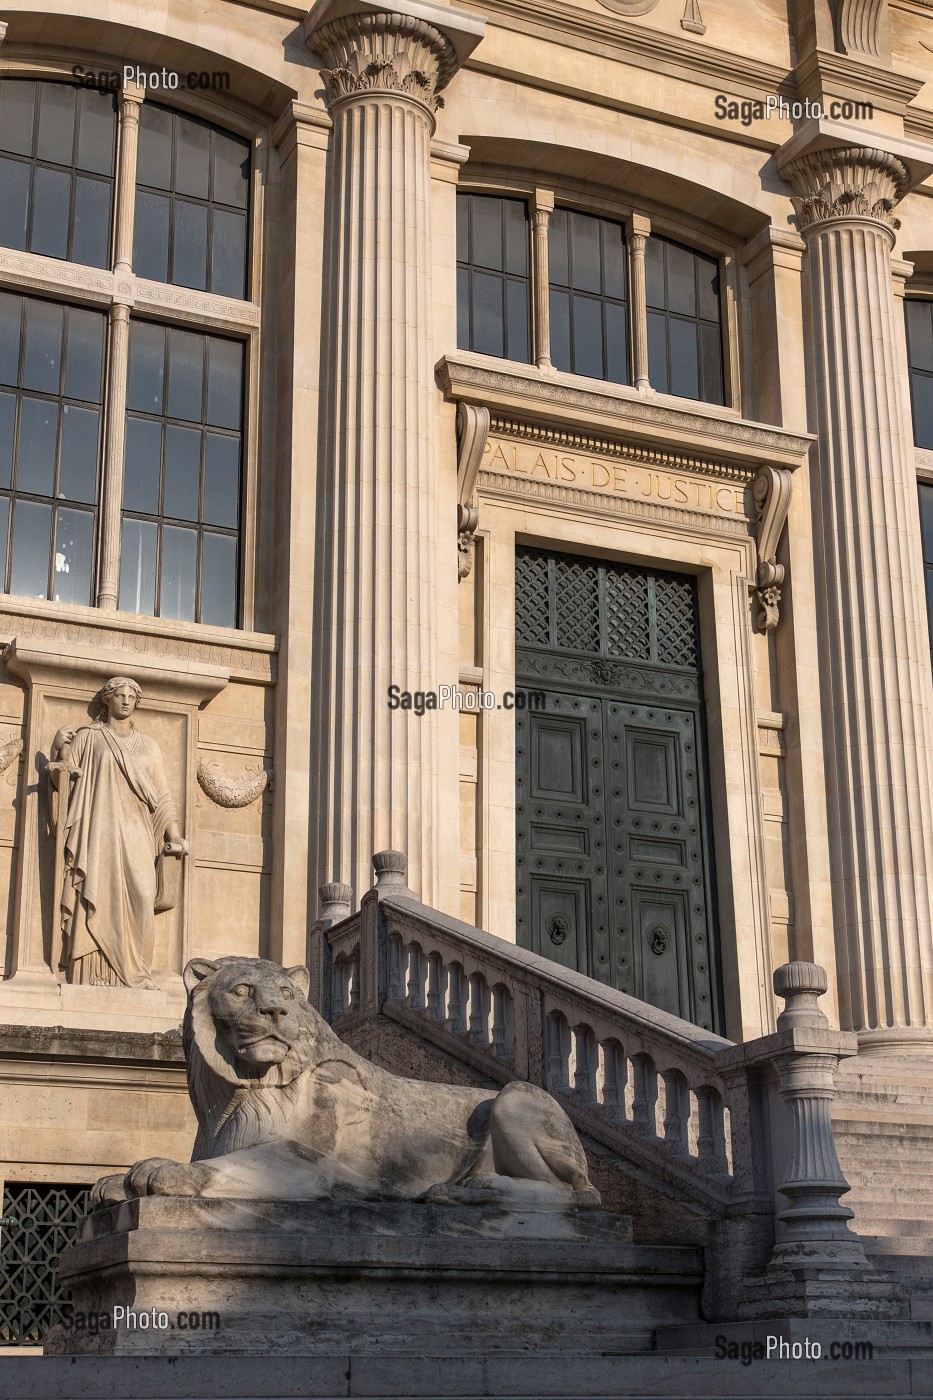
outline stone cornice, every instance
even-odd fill
[[[696,404],[686,407],[663,397],[646,397],[633,389],[567,375],[544,373],[536,368],[459,351],[441,360],[437,367],[438,380],[447,398],[490,408],[492,415],[537,425],[547,425],[571,433],[591,434],[683,454],[697,460],[707,456],[713,461],[758,468],[765,461],[794,471],[804,459],[814,437],[740,419],[733,411]]]
[[[896,157],[880,149],[864,147],[838,147],[807,152],[784,165],[781,173],[792,185],[796,192],[792,199],[802,230],[806,230],[823,223],[856,217],[873,220],[895,231],[900,225],[893,211],[910,188],[910,178],[907,169]]]
[[[908,104],[924,86],[924,80],[896,72],[856,57],[818,49],[805,56],[791,74],[798,96],[819,100],[825,97],[850,97],[862,101],[871,101],[875,107],[903,113]]]

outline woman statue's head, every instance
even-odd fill
[[[118,676],[110,679],[102,688],[98,697],[103,710],[116,718],[127,718],[140,703],[142,695],[140,686],[131,678]]]

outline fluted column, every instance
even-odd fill
[[[412,693],[437,690],[436,527],[438,508],[435,466],[430,213],[430,145],[440,93],[457,69],[459,54],[447,32],[458,20],[479,38],[482,23],[449,7],[419,5],[418,18],[396,10],[344,14],[347,5],[320,0],[308,18],[308,43],[324,60],[322,74],[333,124],[329,178],[319,486],[315,572],[315,653],[312,676],[314,826],[311,887],[336,880],[351,883],[357,902],[371,885],[371,852],[390,847],[408,852],[413,887],[429,903],[436,898],[438,835],[438,754],[436,713],[389,707],[389,687]],[[419,16],[438,15],[438,26]]]
[[[931,879],[933,875],[933,797],[931,771],[933,710],[915,478],[899,367],[890,257],[898,224],[892,211],[910,184],[901,161],[881,150],[836,148],[798,156],[781,171],[796,189],[795,207],[806,244],[813,387],[818,463],[813,477],[816,575],[823,655],[822,681],[840,1013],[863,1042],[889,1049],[933,1046],[933,944],[931,940]]]
[[[131,308],[127,301],[115,301],[110,307],[110,329],[107,406],[105,420],[105,468],[101,501],[101,536],[97,599],[97,607],[109,610],[116,609],[119,601],[123,490],[125,466],[126,412]]]

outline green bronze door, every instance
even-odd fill
[[[719,1029],[721,1015],[707,822],[707,790],[695,584],[692,578],[519,548],[516,563],[516,670],[518,687],[544,695],[545,703],[516,711],[518,943],[705,1028]]]

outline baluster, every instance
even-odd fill
[[[710,1086],[703,1086],[696,1091],[699,1111],[698,1162],[709,1176],[723,1176],[729,1174],[725,1148],[725,1129],[722,1099],[718,1092]]]
[[[594,1103],[596,1099],[595,1088],[595,1038],[591,1029],[584,1024],[574,1028],[575,1059],[574,1086],[575,1094],[585,1103]]]
[[[643,1137],[657,1137],[656,1106],[658,1088],[657,1083],[657,1073],[653,1062],[647,1054],[639,1053],[632,1058],[634,1086],[633,1113],[633,1122],[636,1133]]]
[[[569,1093],[570,1028],[562,1013],[555,1011],[548,1014],[546,1022],[546,1041],[547,1089],[553,1093]]]
[[[425,985],[427,973],[427,962],[418,943],[411,943],[408,950],[408,985],[407,1006],[413,1011],[422,1013],[425,1009]]]
[[[665,1145],[671,1154],[678,1157],[686,1157],[688,1153],[687,1121],[689,1110],[689,1092],[686,1081],[682,1073],[676,1070],[663,1071],[662,1075],[665,1097],[665,1110],[663,1124]]]
[[[357,955],[349,964],[349,1010],[354,1011],[359,1010],[360,1000],[360,963]]]
[[[347,1007],[344,960],[339,958],[334,961],[332,972],[332,1017],[337,1017],[346,1013]]]
[[[512,999],[508,988],[499,983],[492,990],[492,1049],[497,1058],[507,1061],[514,1059],[514,1029]]]
[[[470,977],[470,1015],[469,1019],[470,1037],[473,1043],[485,1049],[489,1047],[489,991],[482,973],[473,973]]]
[[[467,988],[464,970],[459,963],[453,962],[448,969],[447,993],[448,1001],[445,1028],[453,1034],[461,1036],[467,1034],[466,1015],[466,1002]]]
[[[404,955],[401,937],[396,934],[392,934],[389,939],[388,956],[388,999],[400,1002],[404,1000],[405,994],[403,971],[404,967]]]
[[[611,1039],[602,1043],[600,1047],[603,1074],[602,1079],[602,1104],[609,1116],[617,1120],[625,1120],[625,1090],[627,1078],[627,1066],[622,1046],[616,1041]]]
[[[428,963],[428,977],[427,1010],[429,1018],[435,1023],[443,1023],[445,1018],[444,1003],[444,993],[446,981],[446,973],[440,952],[435,951],[429,954]]]

